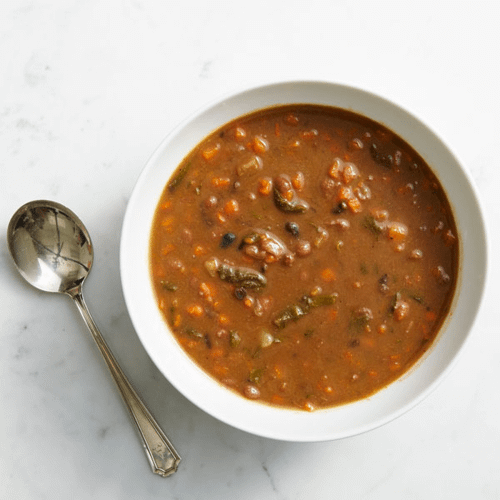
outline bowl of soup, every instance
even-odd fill
[[[467,169],[429,127],[398,105],[361,89],[325,82],[285,82],[253,88],[216,101],[187,119],[167,136],[145,166],[132,193],[125,216],[121,244],[121,276],[126,305],[141,342],[161,373],[190,401],[219,420],[252,434],[287,441],[321,441],[347,437],[378,427],[404,413],[431,392],[454,365],[469,336],[482,299],[487,262],[485,225],[480,203]]]

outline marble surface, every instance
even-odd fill
[[[498,68],[500,7],[497,1],[458,2],[320,1],[254,2],[131,0],[85,1],[15,0],[0,3],[0,404],[0,498],[5,499],[267,499],[394,498],[417,499],[500,499],[500,332],[498,310],[500,272],[498,130],[500,75]],[[163,378],[144,351],[131,324],[122,296],[118,261],[121,225],[127,201],[144,163],[169,130],[198,107],[226,93],[259,83],[289,79],[320,79],[355,85],[392,99],[426,121],[463,160],[475,180],[486,209],[490,230],[491,256],[487,294],[471,338],[456,367],[434,393],[406,415],[380,429],[342,441],[310,444],[293,444],[254,437],[220,423],[192,405]],[[89,227],[96,251],[95,266],[84,288],[88,305],[114,353],[184,458],[177,473],[166,479],[152,474],[130,421],[87,330],[69,299],[39,292],[21,280],[8,255],[5,234],[10,215],[23,203],[38,198],[50,198],[71,207]]]

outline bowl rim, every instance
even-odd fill
[[[438,134],[413,113],[386,98],[354,86],[318,80],[288,80],[254,86],[216,98],[189,115],[168,133],[143,167],[130,197],[123,221],[120,245],[120,269],[122,288],[126,306],[137,334],[146,351],[159,370],[175,388],[197,406],[221,421],[236,428],[259,436],[286,441],[305,442],[324,441],[343,438],[363,433],[385,424],[404,414],[432,393],[454,367],[470,338],[485,295],[489,254],[489,244],[485,214],[478,191],[470,172]],[[377,407],[371,404],[381,398],[385,400],[392,387],[405,382],[424,366],[427,359],[432,356],[457,311],[456,307],[464,292],[462,283],[458,283],[450,315],[433,345],[423,357],[403,376],[369,398],[333,408],[311,412],[278,409],[248,400],[223,387],[190,361],[190,367],[184,362],[179,365],[193,377],[200,377],[202,390],[221,397],[217,404],[207,401],[204,392],[198,392],[184,382],[167,364],[176,360],[175,356],[188,357],[177,344],[177,351],[165,322],[161,328],[155,319],[153,330],[138,306],[137,281],[142,285],[141,291],[147,294],[142,276],[132,270],[138,252],[144,258],[144,228],[140,228],[136,215],[147,194],[151,175],[165,159],[165,153],[175,147],[172,142],[177,138],[186,139],[186,130],[198,123],[200,128],[211,132],[231,119],[268,106],[253,106],[254,101],[261,102],[279,93],[283,97],[276,104],[291,103],[290,96],[300,95],[303,92],[321,96],[306,100],[313,104],[324,104],[325,95],[340,94],[341,98],[360,99],[369,111],[358,111],[352,107],[340,106],[366,115],[393,130],[405,139],[427,160],[424,152],[406,137],[414,131],[441,148],[440,154],[445,156],[453,165],[449,172],[458,172],[464,193],[474,209],[475,239],[467,236],[467,244],[481,253],[474,266],[480,281],[475,283],[474,304],[469,315],[463,319],[467,326],[460,325],[463,332],[443,368],[435,359],[425,384],[412,383],[417,393],[396,407],[385,402],[384,410],[376,412],[372,418],[359,421],[357,425],[336,429],[330,426],[324,429],[326,423],[341,421],[359,412],[373,411]],[[180,160],[209,133],[204,133],[194,142],[174,153]],[[269,422],[268,428],[246,418],[236,418],[239,412],[247,412]],[[171,337],[169,344],[158,349],[157,341],[166,330]],[[375,119],[370,113],[379,108],[384,110],[386,120]],[[391,125],[391,120],[397,122],[405,116],[404,131]],[[134,231],[142,231],[140,250],[134,240]],[[147,253],[147,280],[152,293],[149,272],[149,237]],[[233,116],[211,127],[214,121],[227,114]],[[160,189],[160,194],[173,171],[168,172]],[[441,181],[442,172],[430,166]],[[240,111],[231,115],[231,106],[236,106]],[[463,278],[463,264],[461,259],[459,277]],[[285,422],[282,426],[279,415],[286,415]],[[464,248],[460,248],[460,260],[464,255]],[[227,405],[237,407],[228,412]],[[448,176],[445,188],[452,182]],[[149,232],[152,218],[147,221]],[[459,242],[464,246],[465,235]],[[155,209],[160,196],[154,200]],[[199,132],[193,131],[191,135],[196,137]],[[457,227],[462,222],[456,217]],[[165,347],[176,352],[168,353]],[[179,151],[185,151],[181,159]],[[143,272],[145,263],[140,263]],[[455,207],[450,199],[454,213]],[[310,427],[317,428],[307,432]],[[154,315],[151,308],[147,311]]]

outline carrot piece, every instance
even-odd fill
[[[329,317],[331,321],[335,321],[337,317],[338,311],[335,309],[330,309],[329,313]]]
[[[258,154],[262,154],[268,151],[269,147],[269,144],[267,140],[261,136],[255,136],[252,143],[252,149]]]
[[[235,139],[239,141],[240,140],[244,140],[242,139],[246,138],[246,133],[245,129],[241,127],[237,127],[235,130]]]
[[[214,285],[210,283],[204,282],[203,282],[199,284],[200,295],[204,298],[209,302],[213,302],[214,299],[216,294],[216,289]]]
[[[187,310],[188,314],[194,317],[200,317],[203,315],[204,311],[203,307],[201,305],[197,304],[193,304],[189,306],[188,305]]]
[[[239,212],[239,206],[238,202],[234,199],[229,199],[224,206],[224,212],[228,215],[233,215]]]
[[[304,410],[309,411],[311,412],[315,410],[315,409],[314,405],[310,402],[306,402],[304,405]]]
[[[275,135],[276,137],[280,137],[281,133],[280,126],[278,122],[276,122],[275,125]]]
[[[274,394],[271,399],[273,404],[280,405],[284,404],[284,399],[282,396],[275,394]]]
[[[219,313],[218,321],[220,325],[227,325],[230,323],[230,319],[228,315],[221,313],[220,315]]]
[[[356,168],[353,164],[349,163],[348,163],[344,165],[343,173],[342,171],[343,178],[344,184],[348,184],[358,177],[358,173]]]
[[[326,268],[321,271],[321,279],[326,282],[331,282],[336,280],[336,276],[334,271],[330,268]]]
[[[163,246],[161,251],[162,253],[162,255],[167,255],[172,252],[175,248],[174,244],[168,243],[167,244]]]
[[[389,239],[399,241],[405,239],[408,233],[408,229],[406,225],[402,223],[398,222],[391,222],[388,227],[388,235]]]
[[[293,186],[296,190],[300,191],[304,188],[305,182],[305,178],[303,173],[301,172],[297,172],[291,180]]]
[[[216,143],[215,145],[208,148],[202,151],[202,157],[207,161],[209,161],[215,157],[219,152],[221,148],[220,144]]]
[[[338,179],[340,178],[341,168],[341,160],[337,158],[333,161],[333,162],[329,168],[328,173],[329,176],[333,179]]]
[[[429,322],[431,322],[435,321],[437,317],[436,313],[432,311],[427,311],[425,315],[425,319]]]
[[[220,377],[223,377],[227,375],[229,371],[229,369],[227,366],[223,365],[219,365],[215,364],[213,368],[214,374]]]
[[[223,213],[220,211],[219,210],[216,214],[217,221],[221,224],[223,224],[227,222],[227,220]]]
[[[181,316],[182,315],[178,314],[174,317],[173,326],[176,327],[176,328],[180,326],[181,322]]]
[[[213,348],[208,352],[210,352],[210,356],[214,358],[218,358],[223,357],[225,353],[224,349],[220,348]]]
[[[346,202],[348,206],[352,213],[358,213],[362,211],[361,203],[357,198],[353,196],[353,197],[347,200]]]
[[[212,177],[211,182],[212,186],[218,188],[228,187],[230,185],[231,181],[229,178],[225,177]]]
[[[259,194],[266,196],[270,194],[271,194],[273,185],[271,179],[267,177],[258,180],[258,190]]]

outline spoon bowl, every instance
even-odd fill
[[[89,234],[81,221],[72,211],[60,204],[51,201],[39,200],[27,203],[18,209],[10,220],[7,237],[9,249],[15,264],[21,275],[33,286],[47,292],[67,294],[73,299],[86,323],[103,357],[142,439],[143,444],[153,472],[165,477],[176,471],[180,461],[180,456],[140,398],[121,369],[98,329],[84,301],[81,288],[92,267],[93,259],[93,248]]]
[[[8,243],[10,252],[19,271],[26,280],[35,287],[44,291],[56,293],[67,293],[81,285],[90,271],[93,261],[93,249],[90,237],[84,225],[76,215],[58,203],[41,200],[28,203],[22,207],[13,215],[8,228]]]

